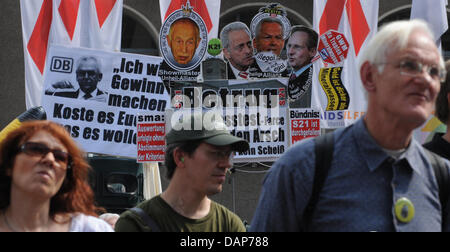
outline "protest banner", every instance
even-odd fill
[[[165,146],[165,123],[153,123],[152,116],[150,115],[138,115],[137,132],[137,163],[154,162],[164,162]]]
[[[25,95],[27,108],[29,108],[41,105],[41,94],[44,87],[44,69],[48,66],[47,58],[48,47],[53,43],[67,46],[93,48],[104,50],[119,51],[121,47],[122,18],[123,10],[123,0],[99,0],[91,1],[69,0],[20,0],[20,4],[22,23],[23,42],[25,62]]]
[[[291,145],[295,144],[295,143],[307,138],[315,137],[320,136],[321,131],[320,128],[320,112],[309,109],[290,109],[289,112],[290,137],[291,141]]]
[[[312,99],[312,107],[321,109],[321,128],[339,128],[351,125],[364,114],[367,106],[363,87],[360,78],[358,66],[358,60],[362,51],[370,39],[377,31],[379,2],[368,0],[350,0],[346,1],[328,0],[314,0],[313,26],[321,38],[321,44],[319,48],[322,58],[314,63]]]
[[[286,86],[277,80],[260,80],[262,81],[248,82],[241,84],[229,85],[228,81],[209,81],[201,84],[181,82],[171,83],[172,108],[174,108],[174,112],[169,116],[166,115],[167,120],[166,125],[172,123],[169,121],[178,120],[182,114],[190,110],[199,110],[214,111],[221,114],[228,129],[232,135],[245,139],[250,143],[250,150],[244,153],[236,153],[234,160],[236,162],[248,162],[255,161],[259,162],[268,161],[274,161],[278,158],[286,151],[289,144],[286,93]]]
[[[204,58],[208,47],[208,27],[200,14],[195,11],[197,9],[187,1],[184,6],[181,2],[176,4],[177,10],[172,12],[163,22],[160,32],[160,48],[164,61],[159,74],[163,81],[196,81],[200,74],[200,65]]]
[[[42,98],[43,106],[47,113],[49,119],[64,125],[71,135],[85,151],[89,152],[136,158],[137,154],[137,127],[138,114],[148,114],[147,123],[163,123],[166,107],[170,105],[170,98],[169,91],[158,76],[158,71],[163,58],[131,54],[110,52],[81,48],[75,48],[52,45],[49,51],[49,63],[45,70],[45,88]]]

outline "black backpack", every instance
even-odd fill
[[[315,138],[315,172],[311,197],[303,215],[303,219],[305,224],[305,229],[309,226],[312,215],[318,202],[319,196],[330,168],[333,157],[334,145],[334,133],[329,133]],[[442,217],[442,224],[446,223],[447,202],[450,191],[450,182],[448,169],[446,167],[443,158],[432,152],[425,149],[434,170],[438,185],[440,202],[443,210]]]

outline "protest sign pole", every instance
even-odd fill
[[[159,166],[157,162],[147,162],[142,164],[143,169],[144,173],[144,197],[146,200],[154,197],[162,193],[161,182],[160,177]]]

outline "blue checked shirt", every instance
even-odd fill
[[[396,160],[387,155],[369,134],[362,119],[352,126],[335,132],[335,145],[332,164],[322,190],[314,213],[308,231],[345,232],[368,232],[373,231],[388,232],[443,231],[450,231],[449,223],[441,224],[441,205],[439,199],[438,185],[432,168],[427,155],[421,145],[413,139],[407,151]],[[259,203],[253,218],[250,231],[300,231],[303,223],[302,217],[311,195],[315,164],[314,141],[306,140],[290,148],[274,165],[265,179]],[[396,216],[394,208],[397,200],[404,197],[408,199],[414,204],[415,212],[414,218],[408,223],[401,222]],[[450,163],[446,160],[446,165],[450,170]]]

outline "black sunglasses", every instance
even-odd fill
[[[67,165],[69,164],[70,156],[68,153],[60,150],[52,149],[48,148],[45,144],[33,142],[27,142],[20,147],[21,152],[31,156],[38,156],[42,157],[46,156],[51,151],[55,159],[58,163],[61,163]]]

